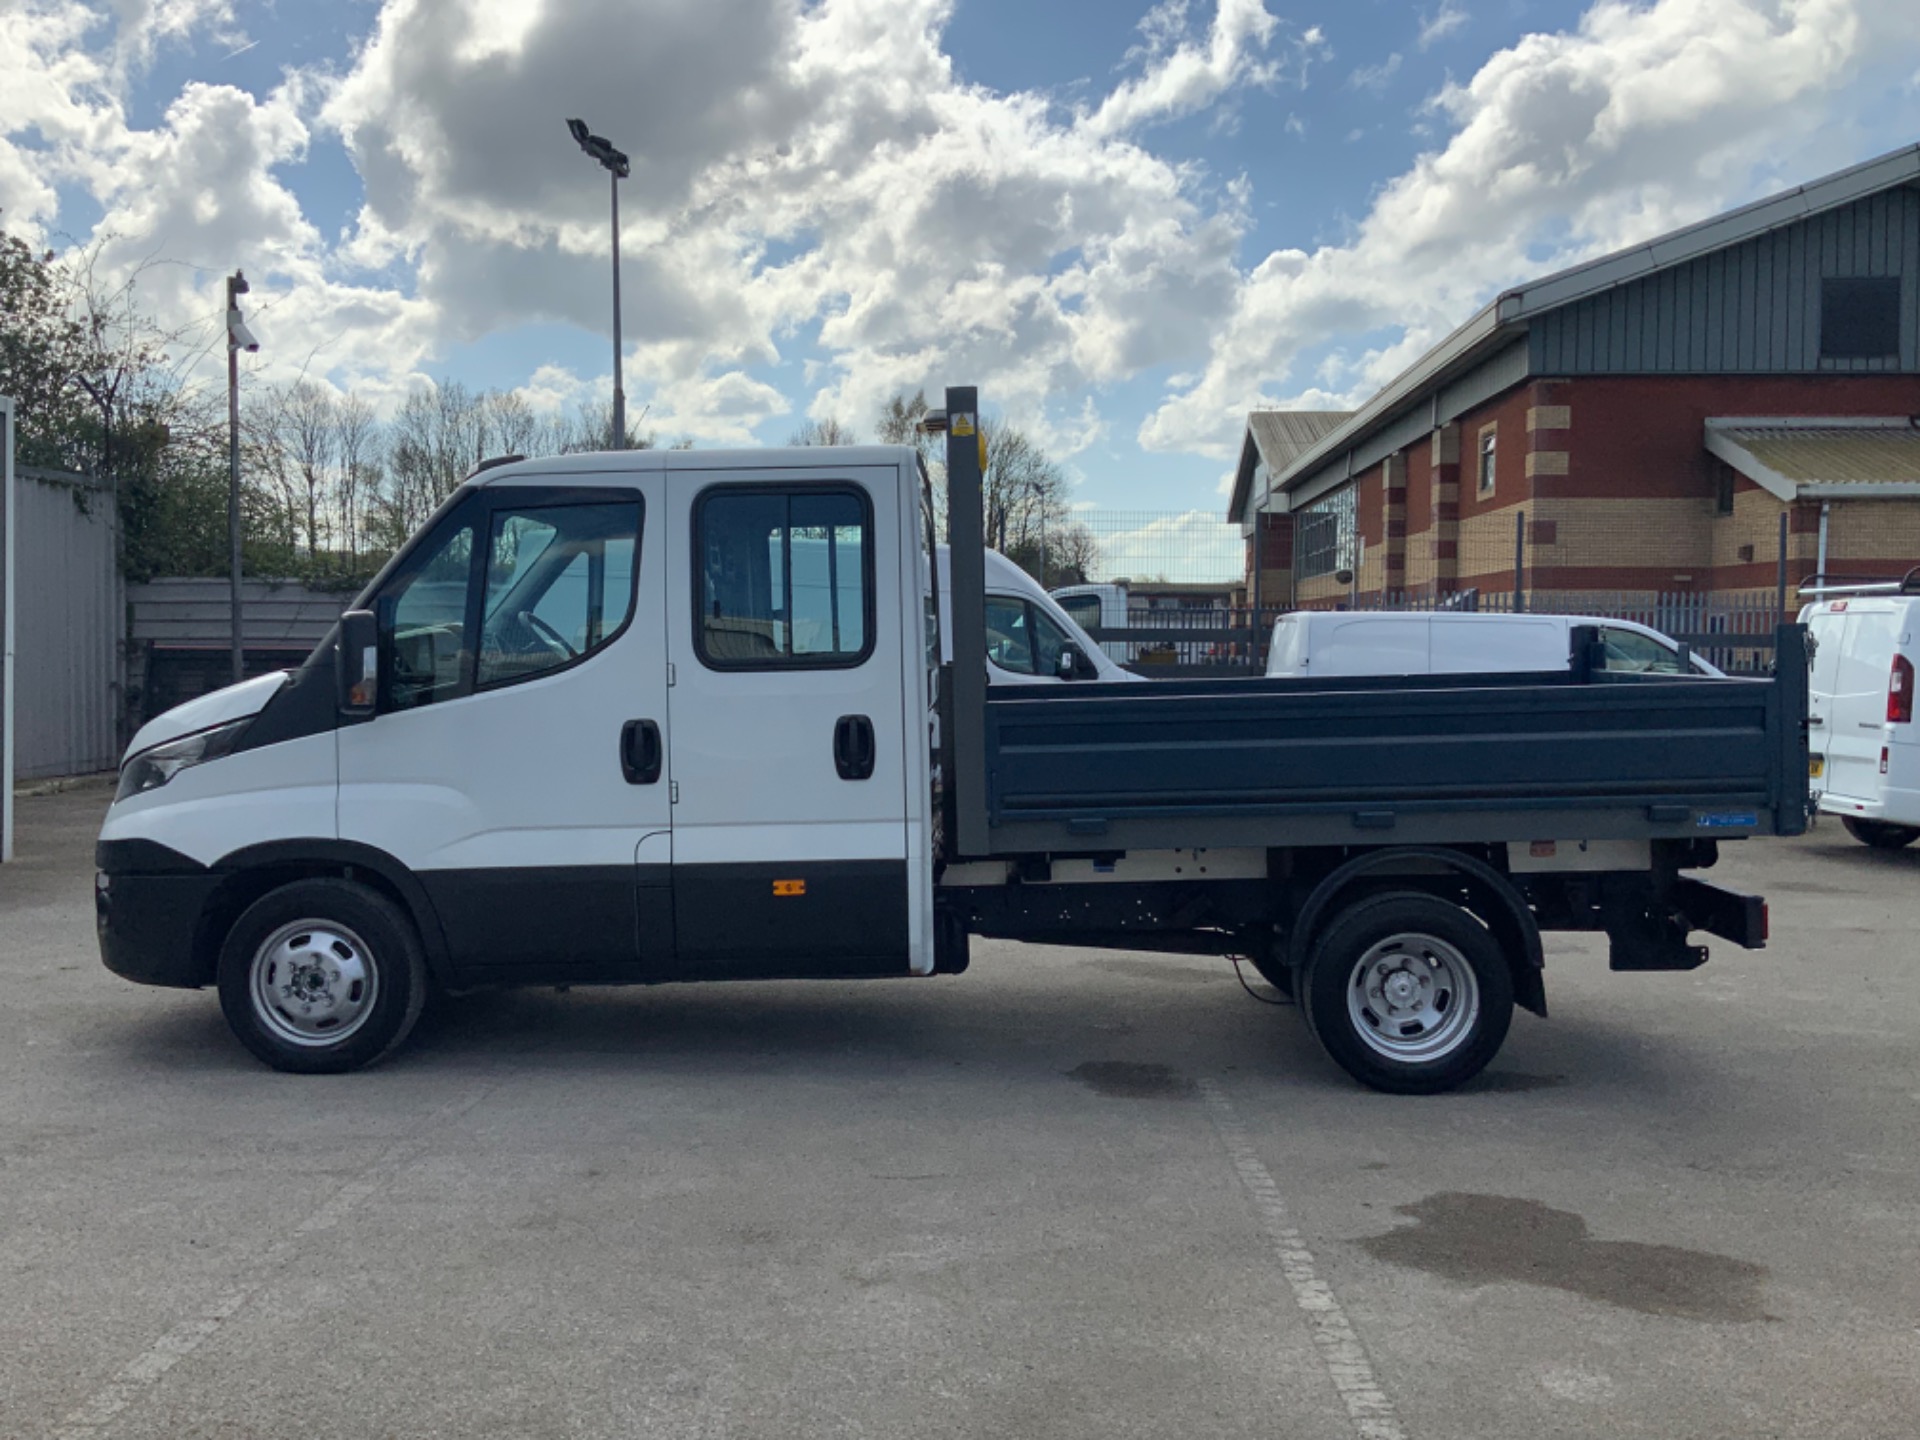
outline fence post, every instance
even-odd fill
[[[1788,576],[1788,549],[1789,513],[1784,507],[1779,517],[1778,562],[1776,589],[1775,626],[1781,623],[1786,611],[1786,596]]]
[[[1516,515],[1514,582],[1512,608],[1514,613],[1521,613],[1525,610],[1524,593],[1525,532],[1526,514],[1522,509]]]

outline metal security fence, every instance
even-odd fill
[[[1661,632],[1718,668],[1736,674],[1760,674],[1772,663],[1776,626],[1785,619],[1775,590],[1701,594],[1658,592],[1544,591],[1521,593],[1518,607],[1527,612],[1635,622]],[[1257,613],[1242,604],[1180,610],[1129,606],[1124,625],[1087,626],[1088,632],[1114,659],[1143,675],[1171,678],[1242,675],[1263,672],[1274,622],[1293,607],[1261,607]],[[1516,611],[1515,591],[1470,588],[1441,596],[1404,592],[1364,594],[1316,608],[1346,610],[1507,614]]]
[[[1118,580],[1173,585],[1236,586],[1245,583],[1246,549],[1239,525],[1222,519],[1217,511],[1140,511],[1082,509],[1073,511],[1047,535],[1047,580],[1050,587],[1076,583],[1110,583]]]

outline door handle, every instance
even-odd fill
[[[848,715],[836,721],[834,732],[834,757],[838,774],[845,780],[864,780],[870,778],[875,768],[876,744],[871,720],[865,715]]]
[[[624,777],[629,784],[641,785],[657,783],[661,776],[664,754],[660,731],[656,722],[647,718],[627,721],[621,732],[620,757]]]

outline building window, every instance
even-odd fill
[[[863,491],[842,487],[740,487],[715,488],[699,498],[695,508],[696,601],[695,647],[702,661],[712,669],[775,669],[795,667],[846,667],[861,664],[871,652],[874,581],[871,549],[872,515]]]
[[[1901,282],[1898,276],[1822,280],[1820,354],[1822,359],[1870,359],[1897,358],[1899,351],[1899,320],[1901,304]]]
[[[1724,462],[1720,462],[1717,467],[1715,477],[1715,514],[1721,516],[1731,516],[1734,510],[1735,482],[1735,473],[1732,467]]]
[[[1302,580],[1335,573],[1340,568],[1352,568],[1356,525],[1355,487],[1348,483],[1340,489],[1304,507],[1298,514],[1296,527],[1297,575]]]
[[[1489,426],[1480,431],[1478,458],[1478,489],[1480,494],[1491,494],[1495,489],[1497,426]]]

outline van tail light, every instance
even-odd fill
[[[1892,664],[1888,694],[1886,719],[1890,723],[1906,723],[1914,720],[1915,670],[1913,662],[1905,656],[1895,655]]]

